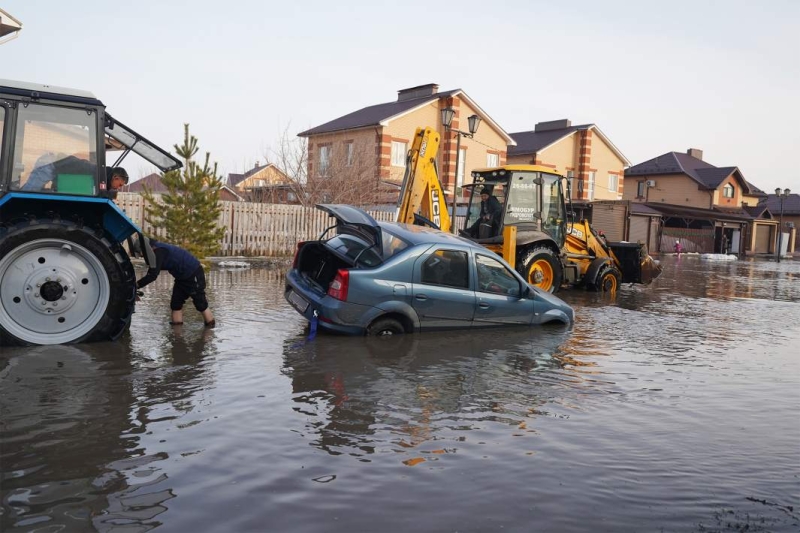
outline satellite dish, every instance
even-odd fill
[[[22,28],[22,23],[1,9],[0,10],[0,44],[2,44],[16,38],[19,32]]]

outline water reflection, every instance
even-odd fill
[[[151,338],[142,345],[129,336],[117,343],[27,348],[5,348],[0,359],[2,393],[0,397],[0,496],[2,503],[0,530],[33,528],[43,531],[119,530],[146,531],[161,524],[157,517],[167,509],[166,502],[176,496],[162,467],[170,454],[142,442],[152,423],[177,416],[165,414],[165,405],[171,405],[176,413],[185,413],[193,408],[192,396],[196,391],[210,386],[214,377],[206,373],[202,360],[214,351],[211,331],[198,332],[175,331],[165,343]],[[148,341],[160,346],[155,353]]]
[[[582,382],[581,375],[563,371],[581,363],[561,349],[572,333],[563,327],[441,333],[403,336],[389,339],[370,339],[324,336],[305,343],[295,338],[286,341],[283,372],[291,378],[295,411],[307,417],[306,434],[310,444],[334,455],[346,453],[364,458],[385,446],[399,453],[436,440],[449,440],[450,445],[466,439],[469,431],[487,422],[502,422],[514,428],[528,424],[530,417],[541,413],[554,394],[553,388],[576,386]],[[445,453],[438,448],[427,453]]]

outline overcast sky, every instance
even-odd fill
[[[779,186],[800,191],[800,173],[796,159],[800,143],[800,0],[734,1],[569,1],[435,2],[205,1],[140,0],[136,2],[4,0],[1,6],[24,24],[18,38],[0,47],[0,77],[86,89],[98,96],[115,117],[167,149],[182,139],[184,122],[190,123],[203,151],[210,151],[223,173],[244,171],[265,158],[285,129],[294,134],[361,108],[396,99],[397,89],[437,82],[442,90],[461,88],[509,133],[532,130],[537,122],[569,117],[574,124],[595,123],[634,164],[669,151],[702,148],[705,160],[716,166],[738,166],[747,179],[768,192]],[[147,169],[127,168],[134,178]]]

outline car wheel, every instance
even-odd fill
[[[594,283],[589,288],[595,291],[609,293],[615,293],[619,287],[621,282],[621,273],[616,267],[610,266],[606,266],[598,275]]]
[[[367,329],[367,335],[370,336],[386,337],[405,333],[405,330],[402,324],[397,320],[393,318],[380,318],[373,322]]]
[[[550,248],[544,247],[538,247],[529,251],[518,265],[518,270],[528,283],[534,285],[547,292],[552,293],[557,292],[560,287],[562,280],[562,270],[559,258]]]

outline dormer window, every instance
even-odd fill
[[[733,198],[734,196],[734,186],[729,183],[723,187],[723,197],[728,198]]]

